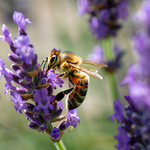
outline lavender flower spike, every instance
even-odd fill
[[[93,36],[97,38],[97,39],[101,39],[105,38],[109,36],[115,36],[117,32],[117,30],[121,28],[121,24],[119,22],[120,18],[121,20],[125,20],[127,18],[128,14],[128,8],[127,6],[128,4],[126,0],[86,0],[78,0],[77,2],[78,10],[78,14],[81,16],[85,15],[83,14],[88,14],[89,16],[89,26],[92,32]]]
[[[149,20],[150,12],[150,1],[146,0],[144,0],[140,9],[135,16],[136,20],[136,21],[140,21],[140,23],[145,26],[143,28],[143,26],[134,34],[133,39],[133,44],[134,48],[139,56],[137,61],[136,64],[133,64],[129,66],[127,74],[121,84],[128,84],[129,94],[128,96],[125,96],[126,101],[127,99],[128,104],[124,109],[122,113],[122,105],[118,106],[118,110],[121,110],[116,114],[119,114],[120,125],[118,129],[118,134],[114,138],[118,140],[118,144],[115,147],[119,150],[124,150],[128,149],[133,150],[149,150],[150,148],[150,93],[150,64],[148,63],[150,59],[150,43],[149,45],[150,37],[150,18]],[[116,107],[115,105],[115,109],[116,111]]]
[[[10,53],[8,56],[12,63],[11,68],[14,72],[14,73],[10,70],[6,68],[4,63],[2,59],[0,59],[0,78],[4,75],[6,82],[4,90],[6,94],[10,94],[9,96],[12,102],[14,102],[14,106],[15,110],[20,112],[22,114],[23,110],[29,121],[28,125],[31,129],[36,130],[40,132],[46,132],[49,136],[50,139],[54,142],[59,142],[64,132],[62,132],[70,126],[77,127],[77,122],[80,123],[80,119],[77,115],[77,111],[75,110],[68,111],[67,115],[61,116],[64,108],[63,104],[61,100],[59,102],[55,99],[55,95],[53,95],[53,91],[55,90],[57,86],[62,87],[63,80],[58,77],[58,73],[57,75],[52,68],[46,72],[42,69],[38,63],[38,55],[34,53],[35,50],[32,44],[30,44],[30,39],[27,35],[25,30],[26,26],[26,22],[30,24],[29,19],[25,19],[22,13],[14,12],[13,18],[15,22],[19,27],[19,34],[16,38],[14,42],[11,41],[11,37],[7,28],[4,24],[2,28],[4,35],[0,38],[5,41],[9,44],[10,48],[13,53]],[[61,127],[59,128],[53,127],[52,123],[57,121],[61,121]],[[15,86],[11,85],[13,81],[17,85]],[[32,103],[29,102],[32,100]]]

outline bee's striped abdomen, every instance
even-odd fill
[[[84,100],[88,89],[88,75],[84,73],[80,73],[82,74],[75,74],[74,76],[70,76],[70,81],[71,79],[70,84],[72,81],[75,85],[75,88],[73,92],[68,96],[68,109],[71,110],[76,108],[81,105],[81,104]]]

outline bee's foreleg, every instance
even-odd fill
[[[65,96],[66,95],[67,95],[72,92],[74,92],[72,91],[76,88],[74,87],[71,88],[61,92],[56,95],[54,101],[58,101],[62,100]]]
[[[42,63],[40,64],[40,67],[42,67],[42,65],[43,65],[43,68],[45,68],[48,61],[48,57],[45,57],[45,59],[43,59]],[[44,64],[44,65],[43,64]]]
[[[59,74],[56,76],[62,78],[65,77],[68,73],[69,72],[64,72]]]

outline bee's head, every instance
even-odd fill
[[[48,58],[48,66],[49,70],[50,68],[54,68],[58,65],[59,61],[60,50],[58,50],[55,48],[53,49],[52,49],[50,54]]]

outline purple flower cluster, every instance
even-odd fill
[[[128,9],[127,7],[128,5],[126,0],[78,0],[77,3],[78,9],[78,13],[81,17],[82,16],[87,13],[88,14],[90,15],[89,23],[89,27],[91,28],[93,36],[94,36],[98,39],[102,39],[107,37],[110,36],[115,36],[117,31],[121,26],[121,25],[118,21],[119,19],[124,20],[127,18],[128,14]]]
[[[125,53],[121,50],[120,49],[117,45],[114,45],[114,58],[111,60],[103,60],[103,50],[101,46],[98,45],[93,48],[93,52],[92,53],[88,55],[88,60],[91,61],[97,62],[99,63],[103,63],[107,65],[108,67],[103,68],[106,72],[110,73],[114,73],[115,72],[122,66],[121,61],[122,57],[124,54]]]
[[[147,17],[147,20],[140,20],[140,22],[143,26],[136,32],[132,39],[132,42],[133,46],[136,56],[138,56],[137,60],[138,60],[136,64],[133,65],[133,64],[130,65],[126,76],[122,82],[121,84],[128,84],[129,86],[130,95],[136,99],[135,101],[139,103],[138,105],[142,105],[140,104],[145,103],[150,107],[150,62],[149,64],[150,56],[150,31],[150,24],[149,17]],[[146,17],[148,14],[149,16],[150,8],[150,1],[144,0],[146,1],[143,1],[141,9],[135,14],[134,19],[140,16],[139,12],[140,14],[141,12],[141,17],[144,13]],[[149,22],[149,25],[144,23]],[[138,20],[135,21],[139,21],[139,18]]]
[[[61,115],[64,108],[63,104],[61,100],[59,102],[55,100],[55,95],[53,95],[53,90],[58,86],[62,87],[63,81],[54,73],[51,68],[46,74],[45,69],[41,68],[37,61],[37,54],[34,53],[34,47],[30,44],[30,40],[26,32],[26,23],[32,24],[29,19],[25,19],[24,15],[19,12],[14,12],[13,17],[14,22],[18,25],[19,29],[19,33],[17,38],[13,41],[10,34],[8,29],[4,23],[2,27],[3,36],[0,36],[2,41],[6,41],[9,45],[12,52],[8,56],[12,63],[11,67],[12,71],[6,68],[3,59],[0,59],[0,79],[3,75],[6,81],[4,92],[5,94],[9,94],[10,99],[14,102],[14,106],[15,110],[20,112],[22,115],[22,110],[24,110],[24,113],[29,121],[28,125],[31,129],[40,131],[44,131],[49,134],[52,141],[57,142],[59,141],[62,135],[64,130],[71,126],[76,128],[77,122],[80,123],[80,119],[77,115],[77,111],[76,109],[68,111],[66,115],[62,116]],[[53,128],[52,123],[58,121],[62,121],[58,126]],[[12,82],[16,83],[16,86],[13,85]],[[31,103],[27,100],[32,100],[33,102]]]
[[[123,108],[122,104],[118,101],[117,100],[114,104],[115,110],[115,114],[111,116],[112,121],[113,121],[115,117],[120,123],[120,127],[118,129],[118,133],[119,134],[114,137],[118,140],[118,144],[115,147],[119,149],[126,150],[126,149],[137,150],[149,150],[150,148],[150,66],[149,62],[150,58],[150,43],[149,45],[150,37],[149,28],[150,27],[149,17],[147,17],[147,20],[142,18],[140,19],[140,17],[144,15],[144,16],[148,16],[150,11],[150,1],[144,0],[141,8],[138,12],[134,17],[135,20],[135,18],[139,18],[139,19],[135,21],[140,21],[141,24],[143,24],[142,28],[137,31],[134,36],[132,42],[133,40],[133,46],[138,56],[138,60],[136,64],[132,64],[130,65],[126,76],[122,82],[121,81],[121,85],[126,84],[128,84],[129,94],[129,95],[124,97],[128,101],[129,105],[124,108],[124,113],[122,109]],[[149,26],[145,22],[149,22]]]
[[[124,112],[123,110],[123,106],[120,102],[119,100],[118,100],[114,102],[115,114],[114,114],[108,119],[112,119],[113,122],[115,118],[116,120],[117,118],[118,123],[120,123],[120,125],[118,128],[118,135],[114,136],[114,138],[118,140],[118,144],[114,146],[119,150],[149,150],[150,148],[150,109],[140,108],[136,106],[134,102],[133,104],[133,99],[128,95],[124,97],[128,102],[129,104],[124,108]]]

